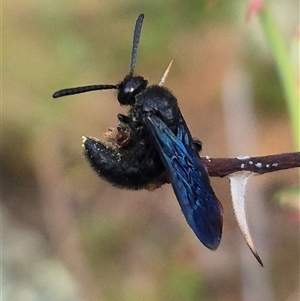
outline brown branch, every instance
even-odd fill
[[[234,158],[210,158],[207,156],[201,158],[204,164],[206,165],[209,175],[215,177],[223,177],[235,172],[242,171],[249,171],[254,173],[261,174],[292,168],[300,167],[300,152],[296,152],[292,153],[287,153],[272,155],[257,157],[241,156]]]

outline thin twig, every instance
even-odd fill
[[[264,156],[257,157],[241,156],[234,158],[210,158],[207,156],[201,158],[204,164],[206,165],[209,175],[213,177],[223,177],[235,172],[242,171],[250,171],[258,174],[262,174],[281,170],[295,168],[300,166],[300,152],[295,152],[293,153],[287,153]]]

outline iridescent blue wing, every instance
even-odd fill
[[[189,225],[202,243],[207,247],[211,249],[216,249],[220,243],[222,232],[222,206],[214,193],[205,167],[201,161],[198,154],[192,138],[183,118],[179,122],[177,136],[172,132],[160,118],[154,115],[148,115],[144,117],[145,125],[154,142],[166,169],[170,181],[184,215]]]

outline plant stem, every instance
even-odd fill
[[[278,70],[287,102],[288,109],[292,125],[296,146],[299,151],[300,148],[300,138],[299,109],[299,93],[297,85],[296,73],[292,66],[290,57],[285,43],[277,25],[274,19],[272,14],[269,9],[266,1],[263,8],[259,12],[259,18],[267,41],[270,49],[277,65]]]

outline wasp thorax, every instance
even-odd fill
[[[118,100],[121,105],[133,105],[135,102],[135,96],[140,93],[147,88],[148,81],[141,77],[142,76],[137,76],[127,75],[124,79],[118,86],[118,91],[119,89],[118,96]]]

